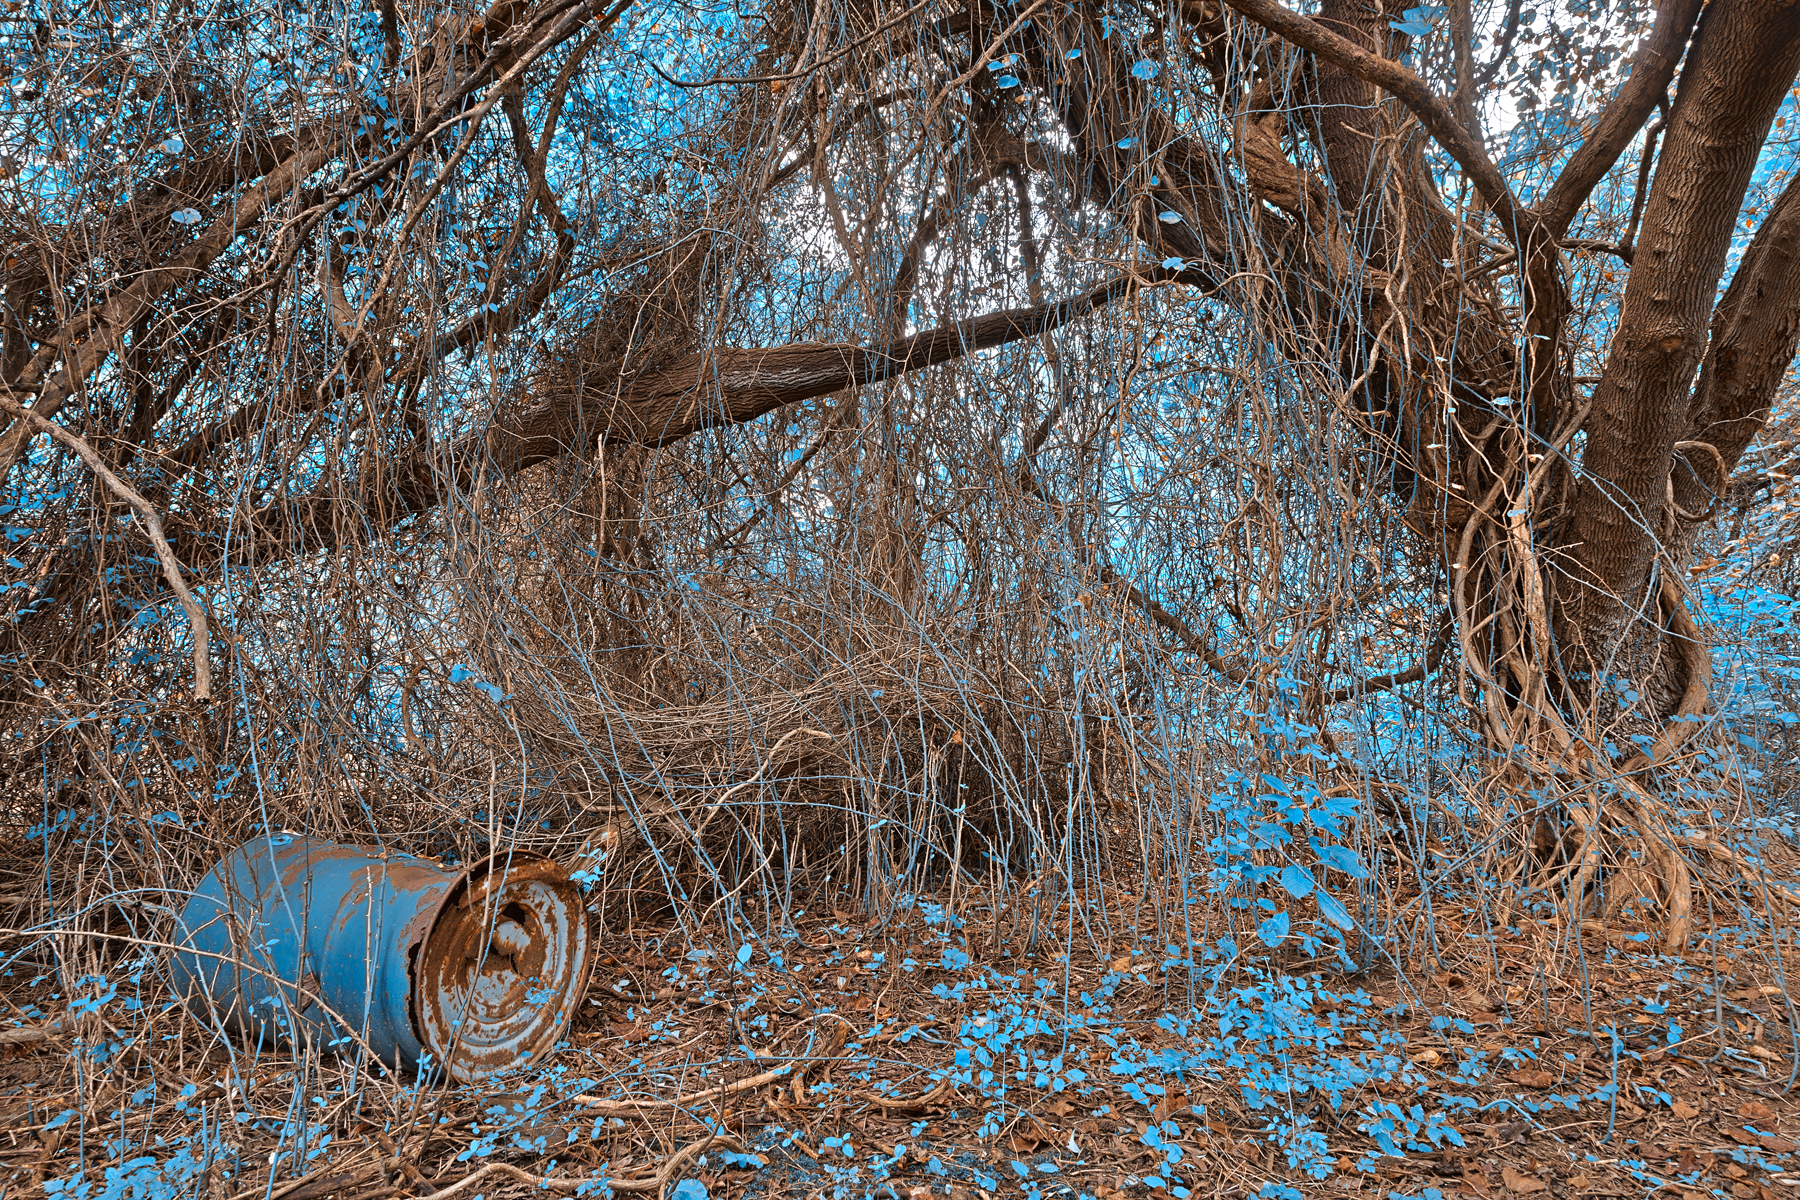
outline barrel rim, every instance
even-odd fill
[[[574,1015],[586,993],[594,966],[591,937],[579,888],[559,863],[539,852],[519,848],[493,851],[463,866],[433,912],[425,934],[409,957],[409,976],[412,984],[409,1011],[421,1046],[436,1055],[440,1051],[427,1008],[427,981],[444,969],[435,959],[447,951],[439,943],[444,924],[454,910],[466,910],[501,888],[518,883],[541,883],[560,893],[570,915],[572,967],[568,989],[553,1020],[545,1024],[529,1045],[521,1044],[512,1063],[489,1067],[475,1067],[462,1055],[443,1055],[436,1067],[458,1083],[471,1083],[536,1055],[573,1024]]]

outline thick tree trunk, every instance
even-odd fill
[[[1669,713],[1685,687],[1662,646],[1664,621],[1659,602],[1659,571],[1685,569],[1665,556],[1679,544],[1671,472],[1678,443],[1693,434],[1690,397],[1695,373],[1706,351],[1707,328],[1745,193],[1771,125],[1800,65],[1800,6],[1738,2],[1710,7],[1702,18],[1676,97],[1605,372],[1592,398],[1581,475],[1560,539],[1557,626],[1559,663],[1578,701],[1587,699],[1604,676],[1626,680],[1639,689],[1653,689],[1651,711]]]

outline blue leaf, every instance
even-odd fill
[[[1321,914],[1327,921],[1341,930],[1347,931],[1354,928],[1355,922],[1343,905],[1327,891],[1320,889],[1315,895]]]
[[[1074,60],[1080,58],[1081,52],[1080,48],[1069,49],[1065,56],[1069,60]]]
[[[201,220],[201,215],[197,210],[190,208],[183,208],[174,211],[171,215],[171,219],[180,225],[189,226],[196,224]]]
[[[1430,5],[1423,5],[1410,8],[1404,11],[1405,21],[1389,22],[1392,28],[1416,37],[1425,35],[1433,30],[1436,21],[1448,12],[1448,6]]]
[[[1353,850],[1346,846],[1334,844],[1324,847],[1320,856],[1326,865],[1358,879],[1367,878],[1369,873]]]
[[[1278,946],[1287,936],[1290,928],[1289,915],[1284,911],[1276,914],[1258,926],[1258,935],[1265,945],[1272,947]]]
[[[1130,74],[1137,78],[1147,80],[1155,78],[1160,69],[1159,64],[1151,60],[1146,60],[1137,61],[1131,68]]]
[[[1159,220],[1164,223],[1169,224],[1181,223],[1183,219],[1180,214],[1172,210],[1165,210],[1159,214]]]
[[[677,1183],[670,1193],[673,1200],[708,1200],[708,1191],[705,1185],[698,1180],[689,1178]]]
[[[1312,893],[1315,885],[1312,876],[1298,865],[1289,864],[1283,868],[1280,874],[1280,881],[1285,890],[1297,898],[1303,898]]]
[[[449,680],[453,683],[459,683],[469,679],[477,677],[477,673],[465,665],[457,664],[452,669]]]
[[[1002,89],[1007,89],[1019,86],[1020,80],[1015,76],[1009,74],[999,76],[996,81],[996,85]]]
[[[1138,139],[1135,137],[1127,137],[1120,140],[1117,144],[1117,148],[1122,149],[1128,149],[1135,145]]]
[[[744,944],[740,948],[736,955],[737,961],[740,965],[747,965],[752,957],[753,951],[752,947],[748,944]]]
[[[1165,268],[1172,270],[1184,270],[1187,265],[1184,259],[1176,256],[1171,256],[1163,260],[1161,265]]]

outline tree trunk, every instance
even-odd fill
[[[1692,383],[1707,349],[1707,329],[1742,202],[1771,125],[1800,64],[1800,6],[1753,4],[1713,5],[1702,18],[1673,106],[1606,369],[1593,395],[1580,476],[1560,543],[1557,601],[1558,664],[1575,704],[1642,691],[1649,720],[1672,715],[1687,683],[1662,643],[1666,624],[1658,598],[1665,573],[1678,581],[1685,577],[1683,506],[1675,502],[1677,443],[1683,460],[1704,456],[1707,468],[1733,466],[1747,441],[1742,424],[1722,431],[1718,399],[1706,400]],[[1626,681],[1626,691],[1604,685],[1609,678]],[[1697,502],[1692,482],[1683,484],[1690,501]],[[1782,362],[1793,357],[1791,335]]]

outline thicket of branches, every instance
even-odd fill
[[[266,825],[467,858],[497,843],[617,854],[607,883],[628,901],[725,916],[844,894],[883,912],[913,893],[1007,884],[1060,903],[1135,878],[1157,897],[1206,865],[1220,801],[1267,775],[1353,796],[1368,853],[1429,865],[1419,838],[1456,835],[1508,911],[1642,924],[1685,946],[1696,879],[1761,880],[1703,830],[1745,803],[1707,622],[1691,582],[1782,590],[1786,439],[1750,451],[1789,378],[1800,297],[1787,128],[1800,49],[1800,10],[1767,3],[1386,8],[1329,0],[1309,16],[1268,1],[667,7],[575,0],[354,7],[230,3],[26,7],[6,25],[0,395],[7,535],[0,737],[21,887],[46,919],[155,926],[119,896],[181,893],[221,851]]]

